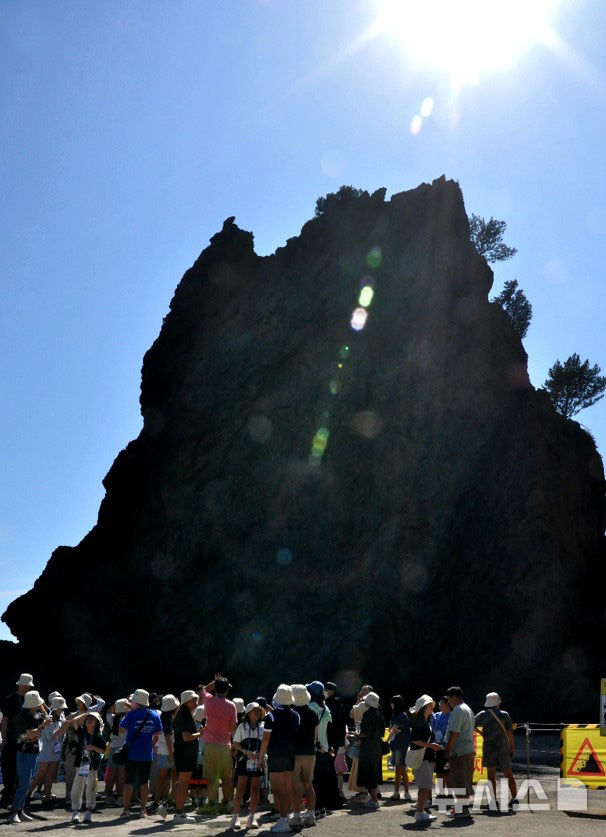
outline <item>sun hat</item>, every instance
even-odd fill
[[[197,699],[199,694],[193,690],[184,690],[180,696],[180,700],[181,704],[183,704],[194,698]]]
[[[337,687],[335,683],[331,681],[327,681],[325,684],[325,690],[328,690],[336,692],[337,691]]]
[[[90,695],[83,693],[75,698],[75,701],[83,703],[86,709],[90,708],[92,701]]]
[[[195,722],[201,723],[204,719],[206,717],[206,713],[205,709],[203,705],[196,706],[193,716]]]
[[[320,681],[313,681],[307,684],[307,689],[311,695],[319,695],[323,693],[324,689],[324,684]]]
[[[24,697],[24,701],[23,706],[24,709],[33,709],[37,708],[43,704],[44,702],[38,691],[32,690],[26,693]]]
[[[245,704],[242,698],[235,697],[231,699],[235,706],[237,714],[241,714],[245,712]]]
[[[63,697],[60,692],[56,691],[52,691],[48,696],[48,702],[49,706],[53,699],[54,699],[58,697]]]
[[[50,702],[50,707],[51,711],[55,711],[59,709],[67,709],[67,704],[64,698],[60,696],[55,696]]]
[[[370,692],[364,697],[364,702],[370,707],[377,709],[379,706],[379,697],[375,692]]]
[[[149,692],[143,689],[136,689],[132,696],[132,701],[142,706],[147,707],[149,706]]]
[[[309,704],[311,700],[311,696],[310,693],[304,684],[293,684],[291,687],[294,701],[294,705],[300,707]]]
[[[130,703],[127,698],[123,698],[117,700],[115,704],[115,714],[122,714],[130,710]]]
[[[88,717],[93,717],[99,724],[101,728],[102,729],[104,725],[101,716],[98,712],[94,711],[91,711],[86,713],[85,720],[85,722]]]
[[[170,694],[163,695],[161,706],[161,712],[172,711],[180,706],[180,702],[174,695]]]
[[[433,704],[435,707],[435,702],[428,694],[424,694],[418,698],[414,706],[410,708],[409,712],[416,714],[422,709],[429,704]]]
[[[264,714],[264,710],[262,706],[256,702],[254,701],[253,701],[246,705],[246,706],[244,711],[246,716],[247,715],[252,711],[256,709],[260,710],[262,715]]]
[[[486,701],[484,705],[485,708],[494,708],[499,706],[501,702],[500,696],[495,692],[491,692],[486,695]]]
[[[293,694],[291,686],[286,684],[280,684],[277,689],[273,697],[273,702],[279,705],[290,706],[293,702]]]
[[[22,673],[16,683],[17,686],[34,686],[33,679],[33,675],[26,673]]]

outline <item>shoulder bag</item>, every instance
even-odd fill
[[[137,738],[142,730],[146,722],[149,715],[149,710],[148,710],[137,728],[133,737],[129,743],[124,745],[116,750],[113,755],[112,758],[115,764],[119,766],[124,766],[128,760],[129,749]]]

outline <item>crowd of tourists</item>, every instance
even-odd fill
[[[388,752],[395,771],[395,788],[391,799],[412,802],[407,768],[412,769],[417,789],[415,820],[428,823],[436,818],[430,812],[437,777],[438,796],[452,798],[451,816],[467,816],[474,771],[474,730],[479,728],[484,736],[483,761],[496,798],[496,769],[508,779],[512,801],[517,793],[510,760],[514,748],[510,715],[500,709],[499,694],[488,693],[484,710],[476,716],[465,702],[462,688],[452,686],[439,701],[439,711],[430,695],[422,694],[408,712],[401,694],[391,697],[389,713],[383,714],[379,697],[368,684],[361,689],[350,710],[339,697],[335,683],[279,684],[271,701],[260,695],[246,704],[242,699],[227,697],[231,686],[227,678],[217,674],[210,683],[183,691],[178,698],[171,694],[159,695],[138,689],[107,707],[102,697],[88,692],[77,696],[72,712],[61,694],[53,691],[46,700],[37,691],[31,674],[20,674],[16,691],[2,700],[2,806],[9,808],[9,823],[31,820],[29,805],[32,798],[41,798],[43,806],[51,807],[57,802],[51,791],[63,764],[67,805],[72,823],[91,822],[95,810],[99,775],[105,780],[105,802],[121,808],[120,817],[127,818],[136,799],[143,817],[154,814],[177,823],[196,822],[196,815],[231,814],[231,829],[257,829],[259,809],[270,809],[275,820],[271,830],[280,834],[315,824],[327,811],[340,808],[348,802],[378,811],[383,757]],[[243,825],[239,815],[245,803],[249,815]],[[344,779],[353,796],[346,798]]]

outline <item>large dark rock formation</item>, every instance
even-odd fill
[[[18,638],[26,670],[53,671],[53,687],[65,682],[117,691],[142,684],[179,691],[222,668],[247,698],[285,681],[330,677],[346,684],[358,678],[410,697],[461,682],[477,708],[485,692],[497,689],[516,712],[569,720],[596,711],[597,640],[604,637],[604,474],[593,440],[578,424],[559,418],[545,394],[529,386],[525,352],[502,308],[487,301],[493,273],[470,244],[467,218],[458,184],[442,179],[384,201],[385,191],[331,204],[270,258],[255,255],[252,235],[228,220],[180,282],[159,336],[143,360],[141,403],[145,429],[119,455],[107,476],[97,525],[76,548],[58,547],[32,590],[11,604],[3,617]],[[364,329],[352,330],[350,323],[362,285],[375,286]],[[44,637],[64,643],[62,658],[44,653]]]

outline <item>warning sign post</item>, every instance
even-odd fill
[[[571,777],[579,780],[589,788],[606,788],[606,739],[600,735],[600,727],[596,724],[592,725],[569,725],[562,730],[562,753],[561,776],[564,779]]]
[[[606,678],[602,678],[601,683],[600,708],[600,736],[606,736]]]

